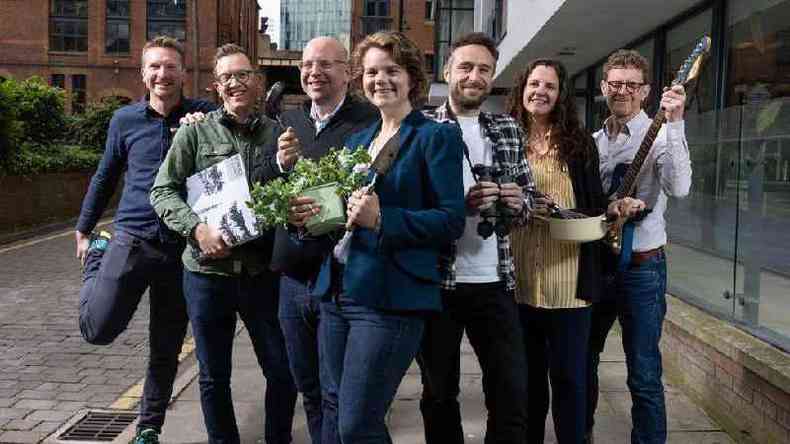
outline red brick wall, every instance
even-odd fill
[[[90,0],[88,26],[88,52],[72,54],[49,52],[49,0],[0,0],[0,74],[22,79],[35,75],[48,79],[51,74],[66,74],[66,88],[70,90],[72,74],[86,74],[88,101],[98,100],[105,96],[120,94],[136,99],[145,94],[140,78],[140,54],[147,38],[146,1],[131,1],[131,38],[129,55],[104,54],[105,30],[105,2],[100,0]],[[234,41],[249,46],[254,55],[257,45],[257,5],[254,0],[235,0],[228,6],[229,0],[200,0],[199,20],[200,30],[200,70],[201,74],[199,95],[206,96],[204,89],[212,84],[212,61],[218,42],[218,30],[221,22],[236,24],[223,34],[223,40]],[[195,96],[192,84],[192,70],[194,54],[192,54],[193,31],[189,2],[186,19],[187,39],[185,43],[188,73],[185,89],[186,95]],[[224,16],[231,14],[240,15],[234,20],[226,20]]]
[[[740,442],[769,443],[790,443],[790,387],[778,387],[748,368],[746,362],[751,358],[748,354],[734,350],[724,353],[709,345],[699,335],[691,334],[686,329],[669,320],[664,326],[664,336],[661,343],[665,366],[670,379],[680,384],[685,392],[691,395]]]
[[[33,228],[66,221],[78,216],[80,211],[81,203],[93,172],[74,172],[72,173],[46,174],[28,177],[20,176],[10,176],[0,177],[0,187],[3,191],[0,195],[0,224],[0,238],[8,234],[22,231]],[[118,191],[108,207],[114,207],[120,194]],[[118,185],[117,190],[121,189],[123,184],[122,180]]]

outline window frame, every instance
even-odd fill
[[[105,54],[122,55],[129,55],[131,47],[131,0],[106,0],[105,5],[105,29],[104,50]],[[117,27],[125,24],[127,28],[126,43],[125,47],[120,45],[118,40],[123,40],[115,34],[111,40],[111,29],[115,29],[117,34]],[[126,3],[126,15],[110,15],[110,3]],[[111,41],[114,43],[110,44]]]
[[[179,15],[155,16],[151,14],[152,6],[165,5],[172,4],[172,0],[146,0],[146,39],[149,40],[161,35],[165,35],[176,38],[182,43],[186,41],[188,36],[187,29],[187,2],[183,2],[183,16]],[[152,24],[156,27],[163,24],[178,25],[183,29],[183,38],[170,34],[158,32],[152,32]]]
[[[89,14],[88,12],[89,0],[50,0],[49,5],[50,7],[48,36],[49,52],[85,54],[88,50],[89,44]],[[76,13],[68,13],[67,8],[70,4]],[[56,28],[60,28],[64,31],[56,33]],[[64,28],[72,28],[68,31]],[[72,44],[68,43],[70,38]],[[80,32],[84,29],[84,33]]]

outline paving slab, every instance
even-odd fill
[[[614,329],[607,343],[606,352],[607,360],[601,366],[602,391],[596,418],[595,438],[598,443],[630,443],[630,396],[625,388],[625,366],[618,329]],[[258,367],[246,332],[242,331],[237,337],[234,346],[234,370],[232,381],[235,410],[243,443],[258,444],[263,442],[263,397],[265,381]],[[667,384],[669,444],[729,444],[735,442],[698,407],[688,397]],[[394,444],[424,444],[422,419],[419,409],[421,386],[418,366],[413,363],[402,382],[387,418]],[[485,422],[487,415],[482,394],[481,373],[471,348],[465,340],[462,350],[461,404],[464,432],[467,444],[483,444],[485,435]],[[161,439],[164,443],[181,444],[207,442],[200,408],[198,383],[194,379],[171,406]],[[294,423],[294,444],[310,444],[300,399],[297,405],[297,413]],[[550,414],[547,419],[545,443],[550,444],[557,443]]]

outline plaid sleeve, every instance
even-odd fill
[[[521,184],[524,197],[524,204],[520,222],[523,224],[527,222],[534,208],[534,202],[536,191],[536,186],[532,172],[525,155],[524,143],[527,139],[524,131],[520,125],[515,128],[518,135],[518,140],[522,141],[519,147],[518,154],[514,168],[514,175],[516,179],[516,183]]]

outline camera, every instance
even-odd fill
[[[500,237],[506,236],[510,232],[513,220],[516,216],[513,210],[509,208],[505,202],[500,199],[490,206],[480,211],[481,220],[477,226],[477,232],[482,238],[486,239],[495,233]],[[476,178],[477,182],[492,182],[498,185],[515,182],[513,176],[507,171],[494,168],[494,167],[481,164],[476,164],[472,167],[472,171]]]

